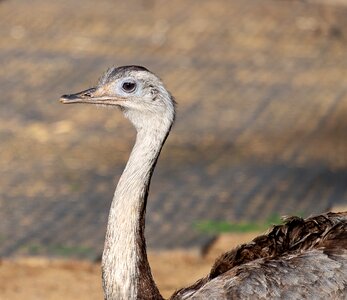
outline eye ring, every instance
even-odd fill
[[[128,81],[130,80],[123,82],[121,88],[122,86],[122,90],[127,93],[131,93],[135,91],[137,86],[135,82],[133,81]]]

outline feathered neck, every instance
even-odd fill
[[[108,222],[104,250],[102,260],[102,271],[104,292],[104,296],[106,300],[123,299],[150,299],[154,300],[159,299],[163,299],[153,279],[147,257],[145,237],[144,238],[146,204],[151,177],[162,147],[167,137],[171,127],[172,121],[167,124],[163,122],[159,125],[146,129],[142,129],[138,131],[135,144],[125,169],[118,183],[111,206]]]

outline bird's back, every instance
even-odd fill
[[[173,295],[171,299],[304,299],[347,299],[347,212],[345,213],[329,213],[305,219],[294,217],[288,218],[283,225],[274,226],[267,234],[255,238],[252,242],[240,246],[222,255],[217,259],[208,276],[198,281],[190,287],[180,290]]]

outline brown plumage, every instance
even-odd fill
[[[285,219],[285,224],[275,226],[266,234],[257,237],[250,243],[241,245],[234,249],[223,254],[217,259],[208,276],[199,280],[190,287],[179,290],[170,299],[185,299],[186,295],[190,299],[204,299],[211,294],[209,283],[215,281],[223,281],[224,295],[215,299],[263,299],[300,299],[304,296],[308,299],[327,299],[327,293],[331,294],[329,299],[347,299],[347,212],[340,213],[328,213],[304,219],[297,217],[290,217]]]
[[[96,87],[76,94],[62,96],[61,101],[65,103],[85,103],[118,107],[133,124],[137,131],[137,138],[125,169],[118,183],[110,210],[102,262],[104,296],[106,300],[125,299],[157,300],[163,299],[153,279],[147,257],[144,232],[146,207],[150,181],[158,158],[175,118],[175,102],[158,77],[143,67],[135,66],[113,68],[104,74]],[[220,256],[213,266],[209,275],[201,279],[191,286],[177,291],[170,299],[216,299],[220,300],[231,299],[347,299],[347,213],[329,213],[305,219],[295,217],[287,218],[285,224],[273,227],[269,233],[258,237],[248,244],[242,245]]]

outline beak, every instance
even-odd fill
[[[126,99],[119,97],[113,97],[104,95],[104,93],[99,89],[94,87],[75,94],[64,95],[60,97],[60,102],[64,104],[84,103],[101,105],[112,106],[122,106],[122,103],[127,100]]]
[[[81,92],[73,94],[63,95],[60,98],[60,102],[64,104],[81,103],[93,103],[93,100],[97,100],[97,99],[93,97],[96,90],[96,88],[91,88]]]

